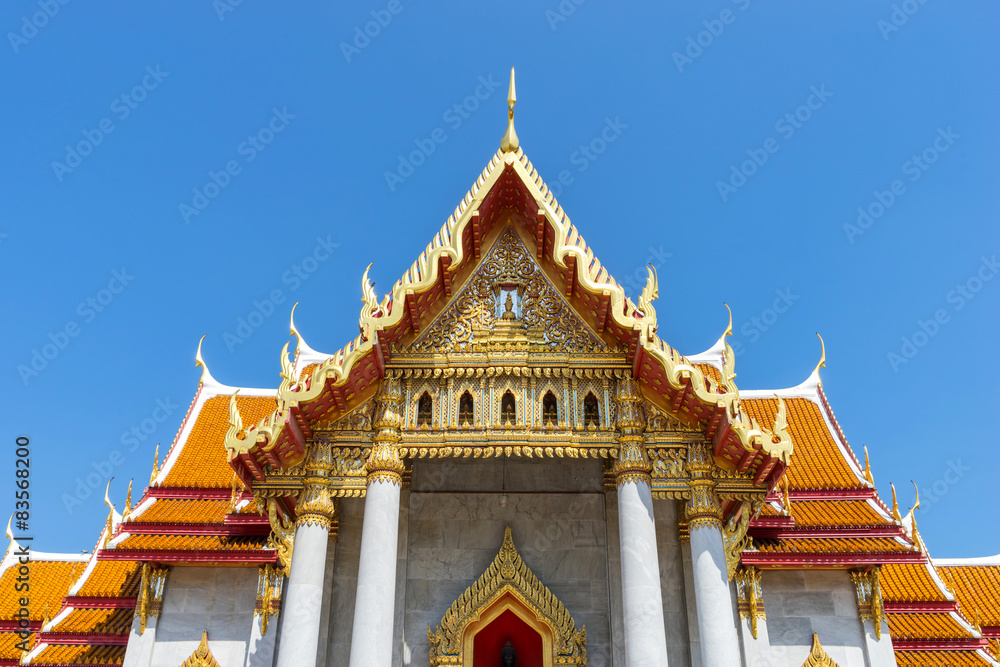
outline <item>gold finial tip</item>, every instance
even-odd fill
[[[504,152],[515,152],[519,147],[519,141],[514,126],[514,109],[516,101],[514,69],[512,66],[508,99],[508,125],[501,141],[501,150]]]
[[[728,313],[728,322],[727,327],[723,335],[723,338],[732,335],[732,313],[730,308],[726,302],[723,303],[726,308]]]

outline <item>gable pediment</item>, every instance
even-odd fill
[[[559,352],[584,351],[607,351],[608,347],[575,311],[550,281],[511,226],[499,233],[496,241],[461,290],[409,348],[412,352],[471,352],[480,343],[508,343]]]

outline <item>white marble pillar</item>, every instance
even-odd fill
[[[691,475],[691,498],[687,505],[693,580],[703,667],[732,667],[741,664],[740,649],[737,635],[733,595],[729,586],[722,531],[721,511],[711,475],[714,463],[708,446],[691,444],[688,453],[688,469]]]
[[[248,645],[245,667],[271,667],[274,663],[274,654],[276,639],[278,632],[273,626],[267,634],[262,634],[261,616],[255,615],[252,621],[251,633]]]
[[[315,442],[310,447],[305,464],[306,478],[296,510],[296,527],[292,560],[289,577],[285,588],[277,667],[302,667],[315,665],[317,657],[329,532],[336,515],[336,505],[330,494],[329,475],[333,465],[330,443]]]
[[[645,451],[643,433],[645,422],[641,393],[632,378],[619,379],[616,395],[619,452],[613,467],[617,485],[623,608],[624,614],[626,666],[631,667],[667,667],[666,641],[650,477],[651,466]]]
[[[268,565],[259,568],[257,596],[260,609],[255,611],[251,621],[251,628],[244,667],[273,667],[276,641],[279,632],[278,625],[278,615],[275,608],[281,601],[284,577],[281,571],[274,566]]]
[[[398,378],[390,376],[382,380],[373,423],[376,432],[366,465],[368,474],[363,522],[355,608],[351,644],[350,667],[389,667],[392,659],[394,614],[401,489],[403,466],[399,456],[398,446],[401,421],[402,393]]]
[[[152,663],[152,656],[156,635],[157,617],[151,617],[147,620],[145,631],[140,633],[140,621],[137,616],[132,623],[127,647],[122,667],[149,667]]]

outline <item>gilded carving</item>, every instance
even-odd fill
[[[515,321],[526,337],[556,350],[603,350],[607,347],[579,318],[551,284],[513,231],[509,228],[496,243],[453,304],[445,310],[433,326],[412,345],[413,351],[471,351],[473,343],[488,341],[494,334],[506,334]]]
[[[156,568],[147,562],[142,565],[142,576],[135,614],[140,622],[140,635],[144,633],[149,617],[158,618],[161,611],[166,579],[169,572],[169,568]]]
[[[740,510],[731,517],[729,521],[723,529],[723,540],[728,576],[731,581],[740,562],[742,552],[751,547],[751,540],[747,535],[750,520],[753,513],[752,504],[750,500],[743,500]]]
[[[511,595],[531,611],[552,633],[553,664],[585,667],[587,660],[586,627],[578,630],[570,613],[549,589],[541,583],[524,562],[513,543],[511,531],[508,526],[499,553],[481,577],[458,598],[445,613],[440,623],[433,631],[428,626],[428,638],[430,646],[430,663],[432,667],[462,665],[466,630],[481,614],[506,595]]]
[[[199,645],[195,651],[180,667],[221,667],[212,654],[208,646],[207,632],[203,632],[203,636]]]
[[[403,403],[401,383],[398,374],[390,374],[383,379],[376,399],[375,416],[373,422],[375,433],[366,463],[368,484],[376,482],[387,482],[402,485],[402,474],[404,467],[399,453],[400,431],[402,424],[401,410]]]
[[[652,466],[646,453],[644,433],[646,421],[642,395],[637,384],[631,377],[627,376],[618,380],[615,402],[617,406],[617,421],[619,452],[612,468],[618,486],[629,482],[650,484]]]
[[[290,573],[291,563],[294,549],[295,523],[288,518],[279,517],[276,498],[259,496],[255,493],[255,499],[261,510],[267,512],[271,529],[271,533],[267,541],[268,546],[277,552],[277,557],[285,575]]]
[[[851,579],[855,586],[856,592],[859,617],[862,621],[872,621],[877,639],[881,639],[882,625],[886,620],[880,582],[881,565],[876,565],[868,571],[854,571],[850,573]]]
[[[720,504],[715,489],[716,483],[712,476],[714,465],[712,454],[708,446],[699,442],[689,445],[687,466],[690,473],[689,485],[691,489],[691,497],[686,506],[686,517],[691,531],[709,527],[721,530],[722,526],[722,517]]]
[[[334,467],[333,453],[329,444],[322,441],[315,441],[309,447],[304,465],[306,474],[303,483],[303,487],[296,505],[296,525],[319,525],[329,530],[336,516],[337,509],[336,502],[331,493],[331,473]]]
[[[255,613],[261,617],[261,634],[266,636],[270,617],[277,617],[280,611],[284,578],[284,574],[272,565],[259,566],[259,575]]]
[[[687,458],[686,451],[682,449],[657,449],[647,448],[647,453],[652,465],[652,469],[651,473],[653,478],[663,478],[686,479],[687,475],[686,458]]]
[[[839,667],[839,665],[833,661],[825,651],[819,642],[818,635],[814,633],[813,635],[811,653],[801,667]]]
[[[761,583],[761,572],[758,568],[751,566],[739,569],[735,574],[735,579],[740,617],[749,620],[753,638],[758,638],[758,622],[767,618],[763,602]]]

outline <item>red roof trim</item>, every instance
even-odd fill
[[[18,632],[22,630],[19,620],[0,620],[0,632]],[[27,629],[30,632],[35,632],[41,629],[42,621],[29,621]],[[20,664],[19,662],[15,664]]]
[[[137,602],[137,598],[121,598],[99,597],[75,596],[67,596],[63,598],[64,606],[76,609],[131,609],[135,608]]]
[[[145,497],[149,497],[159,499],[182,500],[230,500],[232,493],[231,489],[205,488],[156,487],[151,487],[146,490]]]
[[[989,639],[1000,639],[1000,626],[981,626],[982,636]]]
[[[893,639],[892,643],[895,651],[969,651],[989,647],[986,639],[969,638],[965,639],[958,638],[950,639]]]
[[[819,567],[838,568],[867,565],[884,564],[922,564],[928,562],[925,554],[918,552],[901,551],[899,552],[862,552],[849,554],[839,553],[788,553],[744,552],[741,557],[743,564],[761,567]]]
[[[138,562],[145,561],[167,563],[209,563],[242,565],[273,564],[278,561],[276,551],[254,550],[230,550],[220,551],[198,550],[147,550],[125,549],[103,549],[98,552],[98,560],[111,561],[129,561]]]
[[[260,536],[269,534],[270,528],[268,521],[265,517],[263,523],[258,522],[250,523],[235,523],[230,525],[201,523],[195,524],[167,523],[134,523],[128,522],[122,525],[120,532],[138,535],[176,535],[199,536]]]
[[[119,635],[92,633],[50,633],[40,633],[38,643],[61,645],[106,646],[125,646],[128,644],[129,634]]]
[[[839,539],[862,538],[887,538],[906,537],[900,527],[895,525],[865,526],[835,527],[805,527],[801,526],[779,527],[756,527],[751,525],[749,532],[752,537],[764,539]]]

